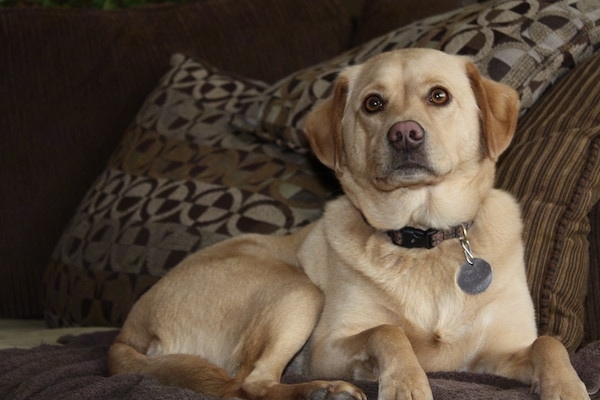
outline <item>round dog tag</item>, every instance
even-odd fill
[[[478,258],[472,258],[473,265],[465,261],[460,267],[457,278],[457,285],[466,293],[475,295],[484,292],[490,285],[492,281],[492,269],[489,263],[482,259]]]

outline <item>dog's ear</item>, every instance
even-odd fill
[[[499,83],[481,76],[476,66],[472,62],[467,62],[467,71],[481,114],[483,133],[488,156],[495,161],[509,145],[514,134],[517,123],[519,110],[519,98],[517,92],[509,86]]]
[[[347,98],[348,90],[348,79],[344,76],[340,76],[336,81],[333,95],[328,98],[309,113],[305,126],[305,128],[309,142],[313,151],[322,163],[334,170],[337,174],[341,173],[341,165],[343,161],[343,143],[341,122]]]

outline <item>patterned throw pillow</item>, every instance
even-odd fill
[[[309,149],[303,130],[304,119],[313,105],[330,94],[333,82],[341,69],[349,65],[360,63],[374,55],[382,52],[409,47],[422,47],[435,48],[451,53],[471,56],[481,70],[491,78],[514,87],[520,94],[523,109],[528,109],[551,83],[580,61],[590,56],[593,48],[600,42],[600,6],[598,2],[578,1],[548,2],[536,0],[495,0],[466,7],[452,12],[423,19],[373,40],[326,62],[291,75],[268,88],[255,98],[243,117],[234,119],[235,126],[253,130],[260,137],[301,152]]]
[[[231,131],[229,125],[232,115],[243,111],[246,101],[266,87],[261,83],[220,73],[207,65],[176,54],[172,60],[172,68],[148,98],[102,173],[79,206],[61,238],[46,274],[46,315],[50,326],[81,325],[120,325],[133,302],[161,276],[190,253],[231,236],[247,232],[285,234],[315,219],[320,213],[327,191],[306,157],[270,144],[261,143],[252,135]]]

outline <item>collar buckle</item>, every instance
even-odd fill
[[[436,246],[435,245],[433,238],[439,231],[436,229],[431,228],[425,231],[423,230],[411,227],[406,227],[396,231],[388,231],[388,234],[394,243],[406,248],[423,248],[430,249]]]

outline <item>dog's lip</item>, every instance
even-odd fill
[[[412,160],[408,160],[387,168],[375,175],[375,184],[382,189],[387,190],[392,190],[399,187],[420,186],[434,184],[439,181],[440,176],[430,165]]]
[[[373,183],[377,188],[385,191],[403,187],[410,187],[428,185],[438,181],[440,175],[428,156],[428,152],[424,149],[417,151],[398,152],[400,151],[384,152],[376,158],[376,162],[371,170],[372,174]]]
[[[387,176],[393,176],[397,175],[410,176],[417,174],[433,175],[437,175],[432,167],[427,163],[421,160],[409,159],[410,160],[405,160],[395,165],[391,165],[387,173],[383,174]]]
[[[403,171],[410,170],[422,170],[431,171],[430,167],[421,163],[414,161],[408,161],[399,165],[394,168],[393,172],[401,170]]]

